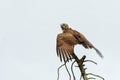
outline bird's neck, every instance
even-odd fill
[[[63,30],[63,34],[64,33],[68,32],[68,28],[67,30]]]
[[[71,31],[71,28],[68,29],[64,30],[63,29],[63,33],[69,32],[70,29]]]

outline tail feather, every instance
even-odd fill
[[[93,48],[101,58],[105,58],[104,57],[102,54],[97,48],[93,47]]]

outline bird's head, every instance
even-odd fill
[[[69,28],[68,24],[64,23],[63,23],[59,26],[61,26],[62,31],[68,30]]]

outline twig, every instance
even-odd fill
[[[71,70],[73,77],[74,80],[76,80],[73,69],[73,66],[76,61],[74,61],[71,65]]]
[[[69,76],[69,80],[71,80],[71,76],[69,71],[65,63],[66,72],[67,71]]]
[[[58,75],[57,80],[59,80],[59,72],[60,68],[61,68],[67,63],[62,64],[60,67],[58,67],[57,71]]]
[[[82,80],[82,74],[80,77],[80,80]]]
[[[94,61],[90,60],[86,60],[83,62],[91,62],[97,65],[98,64]]]
[[[85,75],[92,75],[100,78],[104,80],[106,80],[104,78],[98,75],[92,73],[88,73]]]
[[[60,66],[57,71],[58,75],[57,80],[59,80],[59,71],[64,65],[69,76],[69,80],[71,80],[71,76],[66,64],[66,62]]]
[[[95,80],[97,78],[90,77],[90,78],[87,79],[94,79]]]

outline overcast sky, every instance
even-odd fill
[[[80,59],[83,55],[87,55],[87,59],[91,59],[99,63],[98,64],[97,66],[91,63],[86,64],[87,69],[88,67],[88,72],[92,72],[96,74],[98,74],[102,76],[107,80],[119,80],[120,62],[120,44],[120,9],[119,0],[0,0],[0,80],[56,80],[57,76],[57,68],[62,64],[59,59],[56,55],[56,38],[57,34],[61,32],[60,25],[62,23],[68,23],[70,27],[83,33],[91,43],[101,51],[104,56],[103,60],[98,56],[94,50],[88,50],[84,49],[81,45],[77,45],[75,48],[75,52],[78,56]],[[68,80],[68,77],[66,72],[63,67],[60,72],[60,80]],[[76,71],[76,75],[79,75],[79,71],[75,70]],[[77,77],[79,80],[79,76]]]

